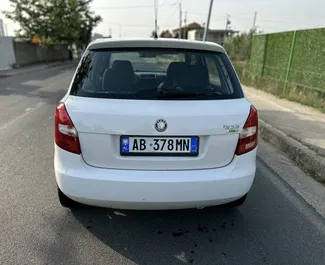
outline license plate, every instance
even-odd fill
[[[120,154],[124,156],[197,156],[199,151],[199,137],[152,137],[144,136],[146,137],[121,136],[120,141]]]

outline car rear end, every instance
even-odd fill
[[[155,40],[145,41],[113,41],[89,46],[77,70],[68,93],[57,107],[55,119],[55,173],[58,186],[62,193],[74,201],[91,205],[125,209],[168,209],[202,207],[228,203],[239,199],[247,194],[254,180],[256,164],[257,130],[257,113],[254,107],[245,99],[238,79],[225,52],[220,46],[214,45]]]

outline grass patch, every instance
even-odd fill
[[[289,82],[288,86],[286,91],[283,91],[284,81],[279,80],[269,77],[264,77],[254,76],[250,74],[247,62],[235,62],[234,66],[240,79],[242,84],[249,86],[251,86],[264,91],[272,94],[280,98],[282,98],[312,107],[324,113],[325,113],[325,90],[315,88]]]

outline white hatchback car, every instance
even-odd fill
[[[57,106],[55,116],[55,154],[54,165],[60,203],[64,206],[71,208],[83,204],[123,209],[171,209],[194,208],[226,204],[230,206],[237,206],[243,203],[252,185],[255,176],[258,123],[257,111],[244,96],[240,83],[232,65],[224,49],[215,43],[182,40],[160,39],[101,39],[90,43],[80,62],[67,93]]]

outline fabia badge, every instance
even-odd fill
[[[240,126],[237,124],[233,124],[235,125],[223,125],[223,129],[228,133],[237,133],[239,130]]]
[[[164,119],[161,119],[157,120],[155,124],[155,128],[158,132],[162,132],[166,130],[167,128],[167,123]]]

